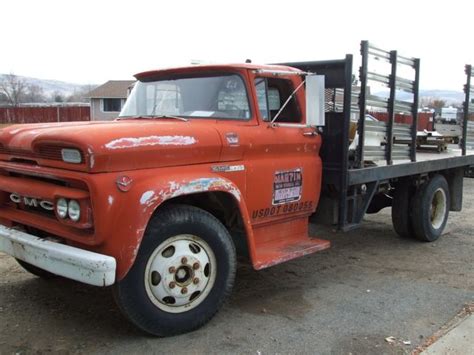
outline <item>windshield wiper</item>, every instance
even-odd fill
[[[187,122],[189,120],[187,119],[182,117],[171,115],[156,115],[156,110],[158,106],[159,102],[156,102],[151,113],[151,115],[149,115],[146,117],[144,118],[171,118]]]
[[[187,122],[188,121],[190,121],[186,118],[172,115],[148,115],[150,116],[146,116],[146,118],[170,118],[179,120]]]

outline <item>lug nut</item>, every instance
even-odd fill
[[[169,273],[175,273],[176,271],[175,267],[170,267],[169,269]]]
[[[187,262],[187,258],[185,257],[184,256],[181,260],[182,264],[186,264]]]
[[[193,269],[195,270],[199,269],[199,265],[200,266],[198,262],[197,262],[193,264]]]
[[[193,281],[194,284],[198,284],[200,280],[198,278],[194,278]]]
[[[175,282],[171,282],[170,281],[169,286],[171,289],[175,288],[176,284]]]
[[[188,291],[186,287],[184,287],[181,289],[181,293],[183,294],[186,294]]]

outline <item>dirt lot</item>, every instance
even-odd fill
[[[446,234],[437,242],[430,244],[401,239],[392,231],[389,209],[368,218],[361,229],[347,234],[327,230],[319,236],[332,240],[332,249],[256,273],[246,266],[240,266],[233,295],[221,312],[205,327],[193,333],[177,337],[161,339],[143,335],[128,324],[117,310],[109,290],[85,286],[65,280],[45,281],[26,274],[10,257],[0,254],[0,354],[58,352],[81,353],[229,353],[269,354],[278,353],[359,354],[408,353],[452,319],[464,304],[474,301],[474,180],[465,179],[464,209],[463,213],[452,213]],[[391,336],[397,339],[394,344],[387,343],[384,339]],[[404,345],[401,340],[410,341],[411,345]]]

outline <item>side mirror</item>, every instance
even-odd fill
[[[325,126],[325,79],[323,75],[310,74],[306,76],[306,125],[312,127],[321,126]]]

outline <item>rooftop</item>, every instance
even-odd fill
[[[126,98],[129,87],[136,81],[130,80],[111,80],[89,92],[88,97],[91,98]]]
[[[292,71],[299,72],[300,70],[286,66],[278,65],[260,65],[248,63],[241,63],[237,64],[214,64],[196,65],[162,69],[143,72],[136,74],[135,77],[139,80],[149,80],[154,77],[178,74],[182,74],[199,72],[226,71],[236,71],[244,69],[253,70],[257,70],[261,69],[266,70],[277,70]]]

